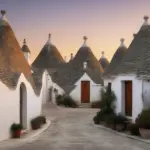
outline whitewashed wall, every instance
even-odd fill
[[[150,108],[150,80],[144,80],[143,83],[143,101],[144,107],[143,105],[144,109],[149,108]]]
[[[42,103],[44,104],[48,102],[49,102],[50,95],[50,91],[49,91],[51,87],[52,89],[52,97],[51,95],[52,100],[51,102],[55,104],[56,102],[56,92],[55,94],[54,89],[57,89],[58,90],[58,94],[62,95],[64,94],[64,90],[54,82],[52,81],[51,77],[48,73],[46,69],[43,74],[42,81],[43,85],[42,86]]]
[[[0,102],[0,117],[1,121],[0,126],[0,140],[3,140],[9,138],[10,136],[9,130],[12,123],[19,123],[20,119],[20,87],[21,83],[24,83],[27,91],[27,108],[26,112],[27,118],[27,129],[29,129],[31,128],[30,123],[31,119],[41,114],[42,104],[43,97],[43,93],[41,92],[42,93],[38,96],[36,96],[35,92],[34,92],[32,87],[28,81],[26,79],[23,74],[21,74],[17,86],[15,90],[11,90],[5,85],[1,82],[0,83],[0,93],[1,97]],[[43,79],[44,81],[44,76]],[[42,88],[43,90],[43,87]]]
[[[12,123],[15,122],[19,122],[19,108],[18,110],[19,102],[19,95],[18,97],[17,92],[12,91],[7,88],[1,81],[0,83],[0,96],[1,94],[0,103],[0,121],[1,119],[0,124],[0,140],[3,140],[8,138],[9,136],[9,129]]]
[[[42,103],[44,104],[48,102],[49,98],[49,88],[51,84],[52,86],[52,81],[50,76],[46,70],[45,70],[42,77],[42,87],[41,91],[42,97]]]
[[[138,115],[142,110],[143,109],[142,94],[142,80],[138,80],[135,76],[131,75],[127,76],[119,76],[115,78],[112,82],[112,89],[115,93],[117,98],[116,108],[116,112],[118,113],[122,112],[121,113],[125,114],[125,106],[124,101],[125,103],[124,94],[124,89],[123,82],[121,81],[126,81],[131,80],[132,82],[132,120],[134,121]]]
[[[106,78],[108,79],[103,79],[104,81],[104,86],[107,87],[108,85],[108,83],[112,83],[113,80],[111,79]]]
[[[57,95],[58,94],[59,95],[63,95],[65,93],[63,89],[57,84],[53,82],[52,85],[53,89],[57,89],[58,91]],[[55,92],[53,90],[52,97],[52,101],[55,105],[56,103],[56,96],[57,96]]]
[[[100,100],[100,93],[102,86],[93,82],[93,81],[85,72],[82,77],[75,83],[76,87],[71,91],[69,95],[75,100],[79,103],[81,103],[81,81],[90,81],[90,102],[92,102]]]

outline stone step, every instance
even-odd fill
[[[79,106],[79,108],[90,108],[91,106],[91,104],[89,103],[81,103]]]

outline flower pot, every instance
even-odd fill
[[[141,136],[146,139],[150,139],[150,129],[146,129],[140,128],[139,131]]]
[[[13,138],[20,138],[21,132],[21,130],[17,130],[13,131]]]

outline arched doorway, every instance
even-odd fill
[[[26,87],[24,83],[21,83],[20,88],[20,123],[23,127],[25,130],[27,127],[27,94]]]

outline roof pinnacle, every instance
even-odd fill
[[[23,42],[24,45],[26,45],[26,39],[24,39]]]
[[[120,41],[121,42],[120,47],[124,47],[125,46],[124,43],[125,39],[123,38],[121,38]]]
[[[149,16],[146,16],[145,14],[144,18],[144,22],[143,26],[148,25],[148,22]]]
[[[86,42],[88,38],[86,37],[88,36],[84,36],[83,38],[84,42],[82,46],[82,47],[86,47],[87,46]]]
[[[6,12],[5,10],[1,10],[2,17],[3,16],[7,13]]]
[[[7,21],[6,17],[5,13],[6,15],[6,11],[5,10],[1,10],[1,14],[2,16],[1,20]]]
[[[100,53],[102,54],[102,58],[104,58],[104,56],[105,52],[103,51]]]

